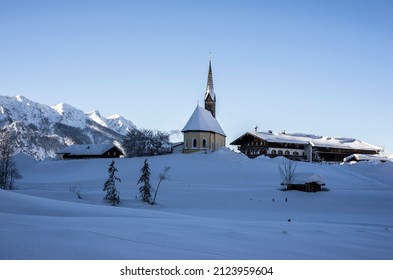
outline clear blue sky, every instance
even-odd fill
[[[218,98],[217,117],[228,137],[228,143],[257,125],[263,130],[312,133],[321,135],[351,137],[384,147],[389,153],[393,151],[393,1],[162,1],[39,1],[0,0],[0,95],[20,95],[48,105],[64,102],[86,111],[98,110],[105,116],[118,113],[133,121],[138,127],[165,130],[182,129],[198,102],[202,104],[206,85],[209,55],[211,51],[215,90]]]

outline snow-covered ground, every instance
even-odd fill
[[[251,159],[228,150],[222,150],[209,154],[176,154],[148,158],[152,173],[152,184],[156,185],[158,175],[165,166],[170,166],[170,181],[164,181],[160,186],[156,205],[143,204],[138,197],[138,180],[144,158],[115,159],[121,183],[117,183],[122,202],[115,207],[106,204],[103,200],[105,193],[101,190],[108,175],[107,170],[111,159],[36,162],[20,156],[16,160],[23,178],[17,181],[17,189],[13,191],[0,190],[0,259],[216,259],[393,259],[393,163],[321,164],[298,163],[296,171],[317,173],[325,178],[329,191],[314,193],[281,190],[278,166],[282,159],[255,158]],[[78,189],[82,199],[77,198]]]

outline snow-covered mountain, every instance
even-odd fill
[[[86,113],[70,105],[62,103],[52,106],[45,105],[32,101],[25,97],[19,95],[14,97],[0,96],[0,128],[9,130],[15,138],[15,149],[16,153],[23,152],[32,156],[37,159],[42,159],[46,157],[56,157],[56,152],[66,146],[73,144],[83,144],[106,143],[117,141],[121,141],[122,136],[126,134],[128,130],[136,127],[133,123],[119,115],[115,115],[105,118],[97,111]]]

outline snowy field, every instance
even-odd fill
[[[111,161],[107,159],[64,161],[45,161],[37,162],[19,155],[16,161],[23,178],[17,181],[17,189],[13,191],[0,191],[0,259],[28,260],[33,259],[118,259],[183,259],[187,260],[208,259],[355,259],[393,259],[393,162],[379,163],[360,163],[347,165],[298,163],[296,171],[318,173],[326,178],[328,191],[313,193],[280,190],[281,181],[278,169],[281,159],[256,158],[251,159],[228,150],[221,150],[215,153],[186,155],[177,154],[148,158],[152,174],[152,186],[156,185],[158,175],[165,166],[170,166],[170,180],[161,183],[155,206],[142,203],[138,197],[138,181],[144,158],[116,159],[117,175],[122,180],[117,186],[122,201],[119,206],[110,206],[103,201],[103,185],[108,177],[107,169]]]

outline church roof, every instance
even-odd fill
[[[190,118],[185,126],[182,130],[182,132],[191,131],[204,131],[213,132],[226,136],[223,130],[217,120],[212,116],[211,112],[210,112],[203,108],[198,105],[197,106]]]
[[[211,96],[212,100],[215,100],[216,97],[215,97],[213,81],[212,71],[211,64],[211,60],[209,60],[209,65],[208,78],[207,83],[205,96],[205,100],[207,99],[209,95]]]

